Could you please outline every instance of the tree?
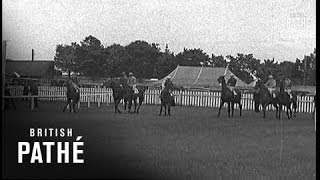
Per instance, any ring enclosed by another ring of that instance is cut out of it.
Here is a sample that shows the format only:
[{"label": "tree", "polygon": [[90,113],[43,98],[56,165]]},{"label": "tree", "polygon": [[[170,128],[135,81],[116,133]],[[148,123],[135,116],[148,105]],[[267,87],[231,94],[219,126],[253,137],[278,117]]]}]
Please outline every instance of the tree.
[{"label": "tree", "polygon": [[63,71],[67,71],[68,73],[69,78],[71,74],[71,71],[74,72],[77,70],[76,57],[75,53],[76,53],[74,44],[70,46],[71,45],[64,45],[60,44],[56,46],[56,53],[54,57],[55,65],[55,66]]},{"label": "tree", "polygon": [[130,59],[130,57],[125,48],[125,47],[122,46],[118,44],[114,44],[110,46],[109,45],[106,49],[107,53],[107,63],[105,68],[108,72],[105,73],[110,77],[115,77],[120,76],[122,72],[129,72],[130,70],[128,65],[127,67],[127,63],[129,63]]},{"label": "tree", "polygon": [[88,76],[95,79],[105,75],[105,70],[102,68],[105,68],[107,63],[106,55],[106,51],[105,51],[103,46],[100,41],[96,38],[90,35],[91,36],[87,36],[84,40],[80,42],[81,46],[79,49],[79,54],[83,55],[82,56],[79,60],[79,67],[82,73],[86,76]]},{"label": "tree", "polygon": [[125,47],[126,50],[130,57],[128,63],[126,64],[132,72],[136,74],[138,78],[150,78],[154,77],[154,68],[157,58],[161,55],[159,45],[154,43],[150,44],[144,41],[137,40],[137,41],[131,43]]},{"label": "tree", "polygon": [[213,53],[210,61],[210,65],[212,64],[213,67],[225,67],[227,66],[227,62],[222,55],[218,56],[215,56]]},{"label": "tree", "polygon": [[177,63],[175,60],[175,58],[173,52],[170,52],[170,51],[166,45],[166,47],[165,52],[161,53],[161,54],[157,59],[155,66],[154,73],[156,78],[157,77],[159,79],[164,77],[176,68],[178,64]]},{"label": "tree", "polygon": [[209,66],[211,62],[209,56],[200,49],[184,49],[184,51],[178,54],[177,54],[175,58],[177,63],[181,66],[201,66],[201,65],[205,66]]}]

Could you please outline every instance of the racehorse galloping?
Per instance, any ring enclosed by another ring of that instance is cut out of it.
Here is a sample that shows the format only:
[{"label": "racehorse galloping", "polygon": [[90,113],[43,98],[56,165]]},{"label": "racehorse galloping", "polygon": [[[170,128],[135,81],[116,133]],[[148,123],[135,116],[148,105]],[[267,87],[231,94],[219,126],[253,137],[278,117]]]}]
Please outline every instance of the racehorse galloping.
[{"label": "racehorse galloping", "polygon": [[[146,86],[142,86],[138,85],[136,86],[139,92],[140,93],[134,94],[133,93],[133,97],[132,99],[134,103],[134,113],[139,113],[139,109],[140,109],[142,102],[143,104],[144,98],[144,94],[147,88]],[[129,110],[130,112],[131,105],[130,101],[129,104]],[[139,104],[138,105],[137,100],[139,100]]]},{"label": "racehorse galloping", "polygon": [[66,92],[67,98],[67,103],[63,110],[64,113],[66,108],[69,105],[70,112],[76,112],[75,107],[75,105],[79,102],[80,96],[80,92],[78,91],[77,93],[77,89],[73,86],[71,82],[68,82],[67,85],[67,94]]},{"label": "racehorse galloping", "polygon": [[271,93],[269,91],[262,81],[260,80],[258,80],[254,88],[256,92],[255,97],[254,95],[255,107],[256,112],[258,112],[259,106],[261,103],[263,110],[263,118],[267,117],[266,116],[266,107],[271,104],[276,108],[276,118],[278,115],[278,110],[277,99],[272,97]]},{"label": "racehorse galloping", "polygon": [[220,117],[220,112],[222,107],[226,102],[228,105],[228,117],[230,117],[230,107],[231,105],[232,113],[232,118],[233,116],[234,109],[234,105],[235,103],[239,104],[240,113],[240,117],[242,115],[242,111],[241,96],[241,92],[237,91],[235,92],[237,93],[236,95],[227,87],[226,82],[224,76],[220,76],[218,79],[218,81],[221,85],[222,87],[221,96],[221,100],[219,110],[218,117]]}]

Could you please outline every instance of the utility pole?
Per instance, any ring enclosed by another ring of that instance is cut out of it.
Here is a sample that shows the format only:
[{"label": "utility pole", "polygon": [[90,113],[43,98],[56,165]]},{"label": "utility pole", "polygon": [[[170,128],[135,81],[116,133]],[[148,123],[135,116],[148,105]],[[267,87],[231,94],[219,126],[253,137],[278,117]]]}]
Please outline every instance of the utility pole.
[{"label": "utility pole", "polygon": [[34,49],[32,49],[32,54],[31,61],[34,61]]},{"label": "utility pole", "polygon": [[2,111],[4,111],[4,103],[5,87],[5,82],[6,78],[5,76],[6,60],[6,48],[7,44],[5,43],[7,43],[5,39],[3,42],[2,50],[3,54],[2,61]]},{"label": "utility pole", "polygon": [[307,62],[306,64],[307,59],[305,55],[304,62],[304,69],[303,82],[303,86],[305,86],[306,76],[306,72],[307,74],[306,69]]}]

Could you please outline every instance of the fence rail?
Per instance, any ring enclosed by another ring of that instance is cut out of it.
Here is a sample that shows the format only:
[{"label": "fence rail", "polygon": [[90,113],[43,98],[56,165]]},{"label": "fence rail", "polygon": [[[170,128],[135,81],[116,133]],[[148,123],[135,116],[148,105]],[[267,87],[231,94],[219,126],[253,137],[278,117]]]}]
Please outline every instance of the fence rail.
[{"label": "fence rail", "polygon": [[[220,92],[211,92],[188,90],[181,90],[179,91],[173,91],[174,98],[177,105],[184,106],[211,107],[220,107]],[[97,103],[100,105],[100,103],[113,103],[112,90],[109,88],[80,88],[80,102],[88,102],[88,106],[90,106],[90,102]],[[39,101],[66,101],[66,87],[46,86],[39,86],[38,89]],[[298,96],[298,106],[297,111],[300,112],[310,113],[314,112],[315,105],[314,102],[314,95],[308,95],[306,96]],[[160,89],[147,89],[145,93],[145,99],[144,104],[160,104]],[[254,110],[253,94],[249,93],[243,93],[241,101],[243,110]],[[11,86],[10,88],[12,96],[23,96],[23,86]],[[271,105],[268,108],[268,110],[275,110]],[[238,110],[238,104],[234,107]],[[227,107],[226,103],[224,106]]]}]

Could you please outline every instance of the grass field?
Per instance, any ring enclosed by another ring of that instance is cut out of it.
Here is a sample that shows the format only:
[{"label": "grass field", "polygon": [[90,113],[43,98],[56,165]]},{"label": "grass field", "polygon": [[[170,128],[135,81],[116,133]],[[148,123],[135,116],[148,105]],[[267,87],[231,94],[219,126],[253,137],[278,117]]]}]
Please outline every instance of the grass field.
[{"label": "grass field", "polygon": [[[114,114],[112,105],[107,106],[103,104],[100,108],[96,107],[89,108],[83,107],[75,114],[61,112],[63,103],[46,103],[40,102],[40,108],[33,113],[20,103],[17,111],[9,111],[4,114],[3,127],[3,177],[42,177],[69,178],[73,177],[82,178],[120,178],[177,179],[316,179],[316,134],[314,128],[314,121],[311,114],[299,114],[291,120],[287,120],[285,114],[282,115],[283,145],[280,164],[281,134],[281,121],[275,119],[275,112],[268,112],[266,120],[262,118],[262,113],[258,114],[251,111],[244,111],[243,116],[239,117],[239,111],[235,110],[235,118],[227,118],[226,108],[222,110],[220,118],[217,117],[218,109],[189,107],[172,107],[172,116],[158,116],[159,106],[142,105],[140,114]],[[48,128],[53,127],[73,128],[75,136],[81,135],[85,144],[84,151],[85,164],[31,164],[27,163],[17,164],[17,142],[25,140],[30,141],[35,141],[27,135],[30,127]]]}]

